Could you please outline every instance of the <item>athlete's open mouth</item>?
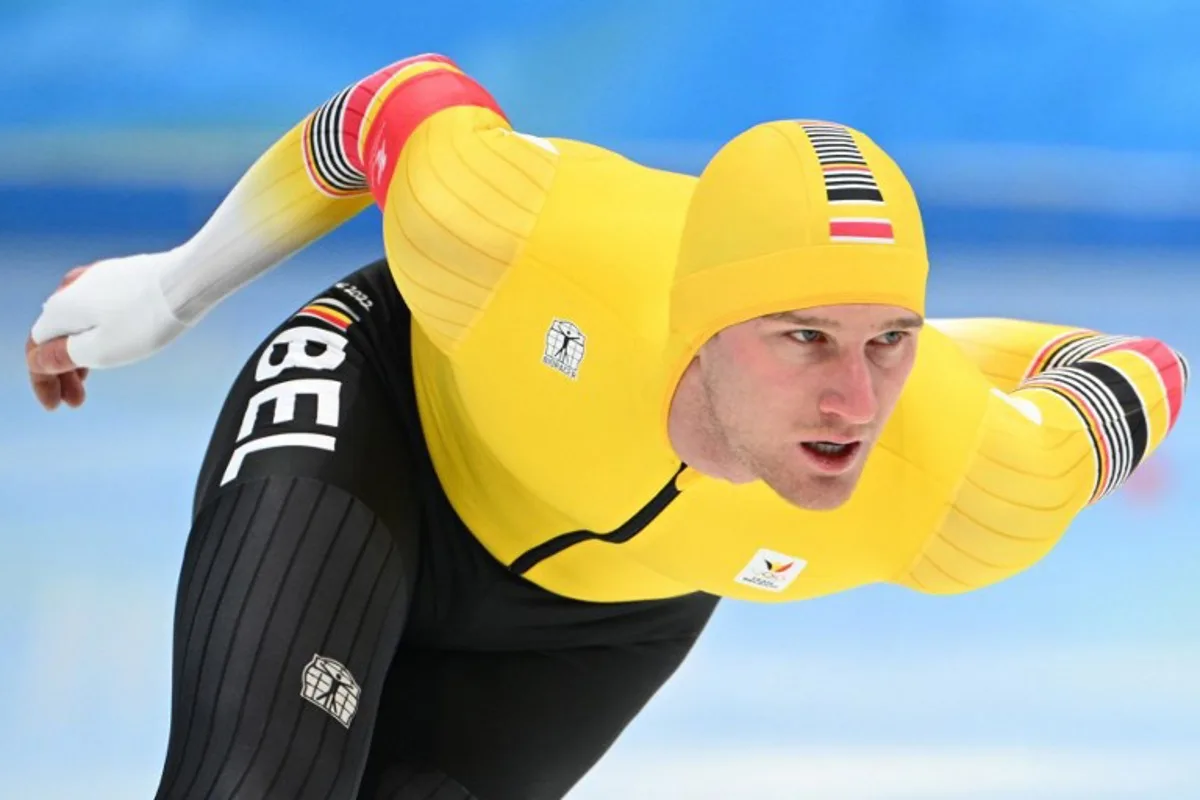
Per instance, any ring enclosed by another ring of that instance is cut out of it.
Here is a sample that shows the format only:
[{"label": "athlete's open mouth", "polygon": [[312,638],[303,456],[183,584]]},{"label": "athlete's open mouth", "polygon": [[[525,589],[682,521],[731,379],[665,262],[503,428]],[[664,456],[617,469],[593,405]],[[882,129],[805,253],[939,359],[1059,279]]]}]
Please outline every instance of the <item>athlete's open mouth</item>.
[{"label": "athlete's open mouth", "polygon": [[809,458],[810,462],[820,471],[833,474],[841,472],[849,467],[861,446],[860,441],[845,442],[811,441],[801,443],[801,448]]}]

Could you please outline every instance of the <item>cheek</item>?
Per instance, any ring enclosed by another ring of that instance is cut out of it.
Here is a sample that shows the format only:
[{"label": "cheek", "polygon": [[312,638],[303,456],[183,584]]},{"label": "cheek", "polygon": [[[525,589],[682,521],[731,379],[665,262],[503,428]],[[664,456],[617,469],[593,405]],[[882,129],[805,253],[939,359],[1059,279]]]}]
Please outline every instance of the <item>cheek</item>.
[{"label": "cheek", "polygon": [[780,358],[779,354],[760,344],[758,346],[730,347],[719,361],[714,361],[709,375],[714,395],[728,423],[736,418],[739,428],[777,428],[781,422],[788,422],[802,415],[803,404],[806,400],[805,393],[812,384],[811,376],[803,369]]},{"label": "cheek", "polygon": [[889,365],[878,373],[876,385],[877,399],[881,406],[889,411],[894,407],[902,394],[915,363],[914,354],[911,352],[895,364]]},{"label": "cheek", "polygon": [[773,379],[772,357],[763,347],[759,346],[749,337],[728,336],[719,345],[711,350],[707,373],[713,383],[723,389],[723,394],[738,395],[755,392]]},{"label": "cheek", "polygon": [[820,387],[830,383],[821,375],[821,369],[812,365],[793,364],[778,364],[774,370],[762,372],[752,402],[759,427],[777,429],[811,425],[819,415]]}]

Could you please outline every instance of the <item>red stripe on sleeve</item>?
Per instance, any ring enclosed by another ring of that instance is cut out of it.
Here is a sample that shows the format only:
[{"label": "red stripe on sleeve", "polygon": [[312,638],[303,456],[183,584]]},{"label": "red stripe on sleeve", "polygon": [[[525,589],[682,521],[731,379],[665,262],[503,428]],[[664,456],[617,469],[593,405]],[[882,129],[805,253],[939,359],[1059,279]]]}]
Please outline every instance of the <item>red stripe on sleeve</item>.
[{"label": "red stripe on sleeve", "polygon": [[367,135],[364,151],[364,173],[371,191],[380,208],[384,207],[388,188],[398,159],[408,139],[421,123],[437,112],[455,106],[475,106],[489,109],[504,118],[503,113],[494,99],[485,89],[465,74],[444,70],[435,70],[420,74],[404,82],[390,93],[384,101]]},{"label": "red stripe on sleeve", "polygon": [[1137,351],[1153,364],[1160,376],[1166,391],[1169,414],[1168,430],[1174,426],[1182,407],[1184,392],[1184,384],[1183,373],[1178,359],[1173,351],[1165,344],[1155,339],[1140,338],[1120,343],[1100,351],[1101,353],[1122,350]]},{"label": "red stripe on sleeve", "polygon": [[451,59],[437,54],[423,54],[401,60],[386,67],[359,82],[352,90],[346,104],[342,134],[344,151],[351,165],[360,171],[364,171],[358,157],[358,142],[362,123],[369,104],[381,87],[394,75],[402,69],[413,64],[425,62],[446,64],[457,67]]}]

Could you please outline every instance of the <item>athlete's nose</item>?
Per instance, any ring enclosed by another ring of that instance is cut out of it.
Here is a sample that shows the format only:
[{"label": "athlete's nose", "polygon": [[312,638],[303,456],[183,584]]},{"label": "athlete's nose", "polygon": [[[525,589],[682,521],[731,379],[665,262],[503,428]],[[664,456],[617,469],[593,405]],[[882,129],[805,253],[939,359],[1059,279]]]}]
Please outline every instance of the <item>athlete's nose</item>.
[{"label": "athlete's nose", "polygon": [[819,410],[824,414],[840,418],[843,422],[856,425],[865,425],[873,421],[878,411],[878,404],[874,389],[874,379],[864,353],[847,353],[838,358],[831,366],[826,378],[826,386],[819,399]]}]

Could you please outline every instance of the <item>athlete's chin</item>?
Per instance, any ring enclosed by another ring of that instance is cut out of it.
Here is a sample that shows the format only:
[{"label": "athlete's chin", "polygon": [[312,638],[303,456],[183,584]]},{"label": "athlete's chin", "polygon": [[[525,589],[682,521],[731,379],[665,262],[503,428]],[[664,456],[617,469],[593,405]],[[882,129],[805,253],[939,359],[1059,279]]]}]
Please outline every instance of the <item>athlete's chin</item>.
[{"label": "athlete's chin", "polygon": [[838,509],[850,501],[860,482],[863,469],[861,464],[847,471],[835,475],[815,473],[810,470],[793,467],[787,470],[775,471],[761,475],[762,480],[781,498],[800,509],[815,511],[830,511]]},{"label": "athlete's chin", "polygon": [[800,509],[812,511],[831,511],[842,507],[851,499],[858,482],[857,479],[848,479],[844,476],[830,477],[816,477],[790,485],[778,487],[772,487],[777,494],[785,500]]}]

